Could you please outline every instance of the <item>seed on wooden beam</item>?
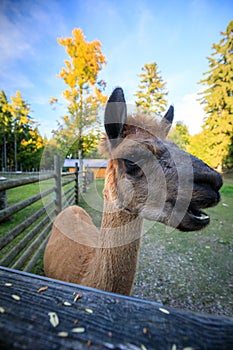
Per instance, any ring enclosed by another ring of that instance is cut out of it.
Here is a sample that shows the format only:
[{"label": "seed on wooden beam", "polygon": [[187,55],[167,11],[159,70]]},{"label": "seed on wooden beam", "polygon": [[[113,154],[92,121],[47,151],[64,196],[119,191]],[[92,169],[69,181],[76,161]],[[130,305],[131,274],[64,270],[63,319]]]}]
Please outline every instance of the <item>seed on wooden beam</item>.
[{"label": "seed on wooden beam", "polygon": [[54,312],[49,312],[48,314],[50,318],[50,323],[51,323],[53,327],[57,327],[59,323],[59,319],[57,314]]},{"label": "seed on wooden beam", "polygon": [[93,312],[93,310],[88,308],[87,308],[84,310],[88,313],[92,314]]},{"label": "seed on wooden beam", "polygon": [[36,293],[40,293],[46,291],[48,288],[48,286],[44,286],[42,287],[36,291],[38,292]]},{"label": "seed on wooden beam", "polygon": [[75,296],[74,301],[75,302],[80,299],[82,298],[82,294],[79,294],[75,292],[72,294]]},{"label": "seed on wooden beam", "polygon": [[14,284],[11,283],[5,283],[5,286],[10,287]]},{"label": "seed on wooden beam", "polygon": [[75,327],[77,328],[73,328],[72,331],[74,333],[84,333],[85,332],[85,328],[83,327]]},{"label": "seed on wooden beam", "polygon": [[65,306],[71,306],[73,305],[69,302],[66,301],[62,304]]},{"label": "seed on wooden beam", "polygon": [[60,332],[58,332],[58,336],[61,337],[68,337],[68,332],[62,331]]},{"label": "seed on wooden beam", "polygon": [[171,313],[167,310],[163,308],[159,308],[160,311],[166,314],[170,314]]}]

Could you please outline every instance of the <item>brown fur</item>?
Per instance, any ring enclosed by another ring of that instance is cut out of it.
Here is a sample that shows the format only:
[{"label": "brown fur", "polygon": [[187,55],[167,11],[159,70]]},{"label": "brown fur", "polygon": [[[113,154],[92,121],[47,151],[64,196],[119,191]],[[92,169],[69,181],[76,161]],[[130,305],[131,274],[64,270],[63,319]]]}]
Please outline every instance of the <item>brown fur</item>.
[{"label": "brown fur", "polygon": [[[128,123],[124,128],[122,137],[114,148],[106,137],[102,142],[102,149],[107,150],[111,157],[107,166],[104,192],[104,206],[102,222],[100,232],[95,228],[89,215],[82,209],[76,206],[65,209],[56,219],[54,223],[51,236],[45,251],[44,262],[45,274],[50,277],[122,294],[130,294],[132,289],[136,271],[142,230],[143,218],[159,221],[182,230],[195,230],[204,227],[208,220],[199,220],[190,214],[190,208],[195,208],[195,212],[201,208],[214,205],[219,201],[218,191],[221,186],[219,175],[199,160],[178,149],[175,145],[164,140],[167,130],[167,125],[143,116],[128,117]],[[135,175],[128,174],[126,159],[137,161],[141,164]]]}]

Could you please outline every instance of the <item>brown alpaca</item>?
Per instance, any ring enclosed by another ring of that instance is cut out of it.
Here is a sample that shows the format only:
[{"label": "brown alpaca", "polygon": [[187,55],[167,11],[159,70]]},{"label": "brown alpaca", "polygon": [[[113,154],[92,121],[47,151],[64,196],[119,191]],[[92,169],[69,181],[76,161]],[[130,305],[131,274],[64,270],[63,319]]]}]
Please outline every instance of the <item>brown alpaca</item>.
[{"label": "brown alpaca", "polygon": [[110,155],[106,175],[104,191],[104,207],[101,227],[100,231],[94,226],[90,217],[83,209],[77,206],[71,206],[59,214],[54,223],[51,236],[47,245],[44,258],[44,268],[47,276],[58,279],[113,292],[129,295],[132,289],[136,271],[144,218],[160,222],[183,231],[201,230],[210,222],[209,216],[200,209],[216,205],[220,199],[219,190],[222,184],[221,176],[200,160],[179,149],[175,144],[165,140],[173,119],[173,107],[170,108],[160,123],[151,118],[143,116],[127,117],[124,95],[121,88],[115,88],[107,104],[105,112],[105,121],[106,139],[102,142]]}]

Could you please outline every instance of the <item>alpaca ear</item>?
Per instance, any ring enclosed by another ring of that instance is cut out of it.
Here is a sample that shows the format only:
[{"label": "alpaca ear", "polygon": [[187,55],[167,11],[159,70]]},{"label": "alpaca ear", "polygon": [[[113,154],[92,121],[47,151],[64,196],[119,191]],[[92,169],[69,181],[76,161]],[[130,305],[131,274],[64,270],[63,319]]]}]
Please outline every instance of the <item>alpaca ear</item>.
[{"label": "alpaca ear", "polygon": [[174,116],[174,107],[171,105],[168,110],[164,116],[161,121],[161,124],[163,131],[165,138],[169,132],[170,128],[171,128]]},{"label": "alpaca ear", "polygon": [[122,136],[123,129],[127,119],[127,110],[123,90],[122,88],[118,87],[119,88],[115,88],[110,97],[107,103],[105,110],[104,122],[107,135],[111,144],[117,144]]}]

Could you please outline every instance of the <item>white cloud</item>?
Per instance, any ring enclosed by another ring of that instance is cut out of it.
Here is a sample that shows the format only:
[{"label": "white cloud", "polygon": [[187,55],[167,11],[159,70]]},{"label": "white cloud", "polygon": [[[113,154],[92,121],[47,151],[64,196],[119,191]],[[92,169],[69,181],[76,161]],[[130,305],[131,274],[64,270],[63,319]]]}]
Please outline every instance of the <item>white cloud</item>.
[{"label": "white cloud", "polygon": [[34,87],[34,83],[31,81],[29,77],[24,74],[24,73],[14,69],[15,70],[9,69],[9,71],[7,70],[0,70],[0,79],[2,86],[7,87],[4,89],[7,94],[15,94],[16,89],[17,90],[27,89],[31,89]]},{"label": "white cloud", "polygon": [[197,92],[196,93],[188,94],[184,95],[181,100],[177,101],[178,102],[174,104],[175,110],[175,121],[183,121],[188,127],[190,134],[193,135],[200,132],[202,130],[201,127],[203,123],[203,118],[205,117],[205,113],[199,101],[197,101],[198,97],[200,97]]},{"label": "white cloud", "polygon": [[20,26],[10,21],[4,13],[0,13],[0,30],[1,34],[0,39],[0,44],[1,58],[0,56],[1,69],[9,65],[12,60],[16,60],[23,57],[26,54],[32,52],[32,48],[28,41],[25,38]]}]

